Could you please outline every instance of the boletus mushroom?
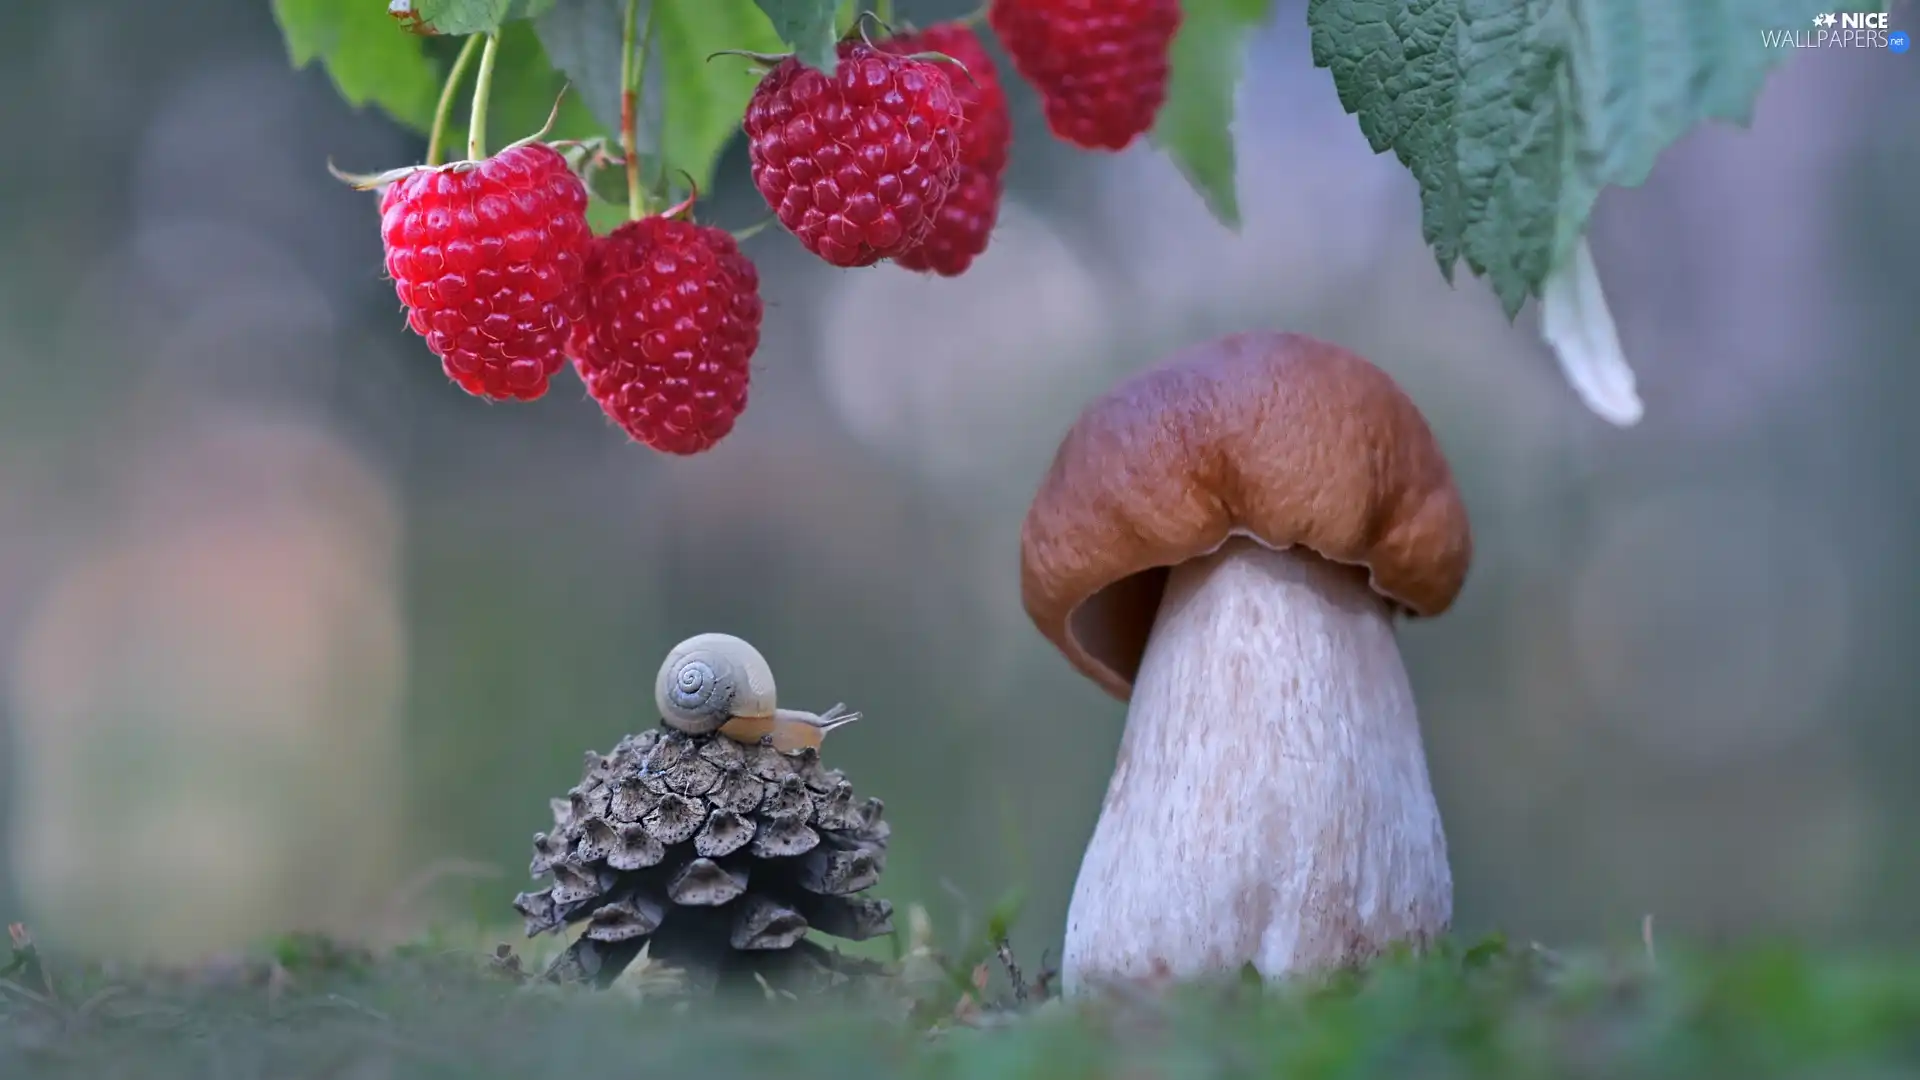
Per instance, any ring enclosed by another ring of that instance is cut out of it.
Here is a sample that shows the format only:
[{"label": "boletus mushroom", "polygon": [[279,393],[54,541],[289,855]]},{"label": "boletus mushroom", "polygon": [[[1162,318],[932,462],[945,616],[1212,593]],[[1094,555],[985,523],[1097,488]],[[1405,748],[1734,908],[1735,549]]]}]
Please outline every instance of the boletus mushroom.
[{"label": "boletus mushroom", "polygon": [[1129,707],[1114,771],[1072,895],[1062,957],[1063,984],[1070,992],[1113,980],[1196,977],[1254,968],[1269,980],[1361,963],[1397,942],[1420,948],[1451,924],[1452,886],[1443,827],[1431,788],[1413,694],[1395,641],[1394,616],[1435,617],[1455,601],[1471,560],[1470,526],[1447,462],[1417,407],[1391,377],[1354,353],[1301,335],[1242,333],[1193,347],[1094,400],[1067,433],[1031,505],[1022,530],[1022,595],[1030,619],[1082,674]]}]

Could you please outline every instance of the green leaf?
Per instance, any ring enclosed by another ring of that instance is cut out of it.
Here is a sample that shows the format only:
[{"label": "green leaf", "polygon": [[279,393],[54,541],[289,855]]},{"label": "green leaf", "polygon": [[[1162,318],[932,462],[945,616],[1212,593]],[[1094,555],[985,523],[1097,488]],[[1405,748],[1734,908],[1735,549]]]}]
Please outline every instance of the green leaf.
[{"label": "green leaf", "polygon": [[378,3],[345,3],[340,0],[273,0],[273,12],[283,34],[292,64],[300,69],[317,60],[322,61],[342,98],[355,107],[375,104],[399,122],[423,132],[430,127],[442,74],[426,53],[424,40],[404,32]]},{"label": "green leaf", "polygon": [[1218,220],[1234,230],[1241,225],[1235,178],[1236,161],[1232,130],[1236,93],[1241,76],[1247,35],[1265,23],[1271,14],[1273,0],[1183,0],[1183,24],[1172,46],[1169,91],[1151,137],[1184,174]]},{"label": "green leaf", "polygon": [[589,199],[587,212],[588,224],[597,235],[606,235],[629,220],[628,208],[624,201],[618,203],[595,196]]},{"label": "green leaf", "polygon": [[621,35],[626,0],[563,0],[535,21],[535,30],[548,57],[566,75],[588,109],[610,133],[617,136],[621,117]]},{"label": "green leaf", "polygon": [[986,927],[986,942],[989,946],[996,945],[1007,938],[1025,906],[1026,898],[1025,890],[1016,886],[1008,889],[996,902],[988,915]]},{"label": "green leaf", "polygon": [[554,7],[555,0],[391,0],[388,14],[418,34],[461,36],[494,31],[509,21],[536,18]]},{"label": "green leaf", "polygon": [[703,192],[711,190],[713,170],[720,154],[740,126],[748,102],[761,77],[746,58],[734,56],[707,57],[723,49],[768,53],[779,50],[781,42],[754,0],[658,0],[653,19],[659,66],[662,119],[659,143],[668,173],[685,171]]},{"label": "green leaf", "polygon": [[1462,968],[1469,970],[1484,968],[1506,953],[1507,943],[1503,935],[1496,933],[1488,936],[1469,948],[1461,958]]},{"label": "green leaf", "polygon": [[802,62],[829,74],[835,71],[837,55],[836,17],[840,6],[839,0],[756,0],[757,5],[765,14],[781,41],[787,44]]},{"label": "green leaf", "polygon": [[[1448,279],[1458,260],[1487,279],[1511,319],[1575,249],[1601,188],[1642,184],[1662,150],[1694,126],[1712,119],[1744,124],[1768,71],[1788,50],[1768,47],[1763,32],[1808,28],[1813,15],[1838,8],[1829,0],[1726,0],[1683,4],[1672,0],[1308,0],[1315,65],[1330,68],[1342,103],[1378,153],[1391,149],[1413,173],[1421,189],[1424,233]],[[1880,5],[1847,5],[1851,10],[1884,10]]]},{"label": "green leaf", "polygon": [[513,20],[537,17],[553,7],[555,0],[397,0],[389,7],[393,16],[416,28],[417,32],[456,36],[490,32]]},{"label": "green leaf", "polygon": [[1314,64],[1331,69],[1343,107],[1358,116],[1361,130],[1376,153],[1392,149],[1418,180],[1423,202],[1423,231],[1449,281],[1461,253],[1459,162],[1454,127],[1460,58],[1454,44],[1460,28],[1454,0],[1413,0],[1405,5],[1387,0],[1308,0]]},{"label": "green leaf", "polygon": [[506,18],[512,0],[394,0],[389,9],[392,16],[418,33],[458,36],[489,32],[498,28]]}]

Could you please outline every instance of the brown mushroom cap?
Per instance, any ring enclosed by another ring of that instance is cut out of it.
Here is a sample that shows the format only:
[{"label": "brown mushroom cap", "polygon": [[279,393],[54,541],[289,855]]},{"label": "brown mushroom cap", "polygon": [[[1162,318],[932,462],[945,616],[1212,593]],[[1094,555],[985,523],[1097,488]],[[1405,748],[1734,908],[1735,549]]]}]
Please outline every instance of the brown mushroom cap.
[{"label": "brown mushroom cap", "polygon": [[1350,351],[1300,335],[1256,331],[1197,345],[1126,381],[1090,404],[1065,436],[1030,508],[1022,529],[1022,596],[1029,618],[1081,673],[1121,700],[1128,699],[1171,566],[1215,551],[1236,533],[1277,549],[1300,545],[1330,561],[1365,568],[1371,588],[1410,615],[1432,617],[1449,608],[1464,583],[1472,552],[1467,515],[1439,445],[1414,403],[1390,376]]}]

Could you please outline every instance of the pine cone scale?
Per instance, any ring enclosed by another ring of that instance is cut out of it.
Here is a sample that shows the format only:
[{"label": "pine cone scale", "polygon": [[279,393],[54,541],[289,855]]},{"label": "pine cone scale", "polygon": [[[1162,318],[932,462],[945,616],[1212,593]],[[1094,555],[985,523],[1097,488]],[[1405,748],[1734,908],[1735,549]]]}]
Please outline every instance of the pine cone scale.
[{"label": "pine cone scale", "polygon": [[667,895],[675,904],[688,907],[716,907],[726,904],[745,893],[749,875],[744,867],[725,867],[712,859],[696,858],[684,866],[670,881],[666,889]]},{"label": "pine cone scale", "polygon": [[805,934],[809,924],[799,913],[760,896],[749,896],[735,917],[728,943],[737,951],[788,949]]},{"label": "pine cone scale", "polygon": [[697,856],[713,859],[723,858],[738,851],[754,840],[757,830],[754,822],[740,814],[724,808],[715,808],[693,840]]},{"label": "pine cone scale", "polygon": [[662,905],[638,895],[632,895],[626,899],[602,906],[590,916],[586,935],[596,940],[608,942],[618,942],[648,935],[658,929],[664,919],[665,911]]}]

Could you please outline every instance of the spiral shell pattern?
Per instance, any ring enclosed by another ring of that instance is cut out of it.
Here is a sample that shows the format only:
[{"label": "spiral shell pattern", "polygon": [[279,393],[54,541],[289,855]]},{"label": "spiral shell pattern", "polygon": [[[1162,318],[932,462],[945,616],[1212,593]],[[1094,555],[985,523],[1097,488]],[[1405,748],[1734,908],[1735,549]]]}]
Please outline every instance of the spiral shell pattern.
[{"label": "spiral shell pattern", "polygon": [[775,686],[769,664],[753,645],[735,636],[710,633],[690,638],[676,646],[661,667],[656,682],[656,704],[666,725],[687,734],[705,734],[715,731],[736,716],[770,716],[775,708]]}]

